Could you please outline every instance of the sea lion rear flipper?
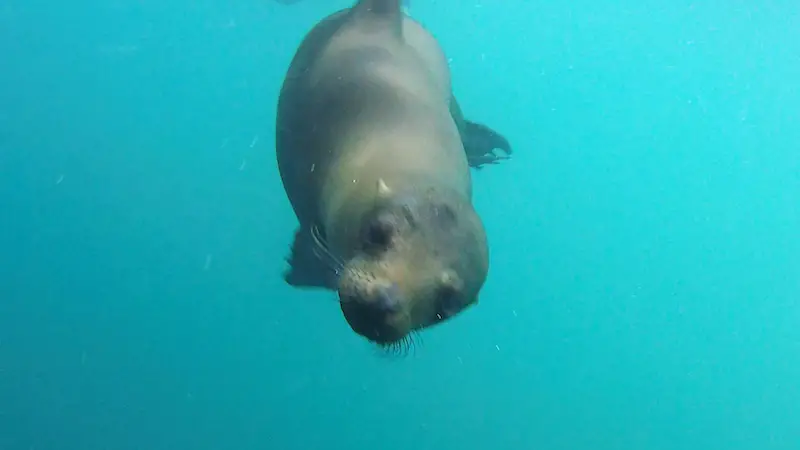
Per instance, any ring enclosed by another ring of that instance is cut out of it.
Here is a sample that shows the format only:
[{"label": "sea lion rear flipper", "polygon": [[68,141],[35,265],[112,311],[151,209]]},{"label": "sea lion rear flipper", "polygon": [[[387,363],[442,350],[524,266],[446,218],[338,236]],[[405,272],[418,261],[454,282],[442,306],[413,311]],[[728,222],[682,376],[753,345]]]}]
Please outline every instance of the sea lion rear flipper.
[{"label": "sea lion rear flipper", "polygon": [[[453,95],[450,104],[450,111],[458,127],[462,142],[463,143],[470,167],[481,169],[484,165],[491,164],[495,164],[502,160],[509,159],[512,152],[511,146],[508,140],[498,132],[485,125],[465,119],[458,103]],[[497,154],[494,150],[500,150],[505,154]]]},{"label": "sea lion rear flipper", "polygon": [[290,285],[296,287],[335,289],[336,272],[322,260],[315,249],[317,245],[312,234],[302,227],[296,230],[290,254],[286,261],[290,265],[284,276],[284,280]]}]

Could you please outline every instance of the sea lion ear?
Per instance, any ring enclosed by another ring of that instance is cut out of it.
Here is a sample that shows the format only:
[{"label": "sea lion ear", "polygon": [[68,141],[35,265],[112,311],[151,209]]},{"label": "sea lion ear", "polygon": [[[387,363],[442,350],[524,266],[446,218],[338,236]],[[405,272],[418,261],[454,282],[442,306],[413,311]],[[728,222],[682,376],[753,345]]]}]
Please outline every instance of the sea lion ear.
[{"label": "sea lion ear", "polygon": [[378,198],[385,199],[392,195],[392,190],[382,178],[377,181],[377,190]]}]

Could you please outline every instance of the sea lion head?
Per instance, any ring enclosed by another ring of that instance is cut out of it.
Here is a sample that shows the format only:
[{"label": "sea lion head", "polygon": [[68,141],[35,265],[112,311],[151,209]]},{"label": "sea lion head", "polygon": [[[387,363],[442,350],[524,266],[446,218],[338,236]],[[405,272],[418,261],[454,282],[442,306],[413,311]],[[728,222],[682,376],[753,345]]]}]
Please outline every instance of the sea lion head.
[{"label": "sea lion head", "polygon": [[344,263],[338,286],[341,309],[348,323],[355,332],[375,343],[386,347],[404,342],[409,333],[446,321],[477,302],[478,294],[486,278],[488,270],[488,250],[484,228],[469,199],[447,189],[416,187],[396,192],[380,181],[375,202],[359,218],[348,244],[350,256]]}]

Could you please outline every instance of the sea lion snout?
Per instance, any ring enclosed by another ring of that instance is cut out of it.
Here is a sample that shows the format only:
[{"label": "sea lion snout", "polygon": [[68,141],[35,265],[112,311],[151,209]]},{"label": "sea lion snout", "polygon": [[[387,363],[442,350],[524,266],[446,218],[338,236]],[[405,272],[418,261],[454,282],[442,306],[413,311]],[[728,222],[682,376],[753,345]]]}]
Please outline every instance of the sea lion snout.
[{"label": "sea lion snout", "polygon": [[387,287],[383,286],[376,288],[373,294],[374,298],[372,300],[372,308],[380,313],[389,314],[393,314],[398,312],[400,308],[399,291],[396,285],[392,285]]},{"label": "sea lion snout", "polygon": [[372,285],[365,289],[340,289],[339,294],[341,308],[346,320],[355,332],[376,343],[390,343],[401,339],[406,333],[402,325],[402,294],[395,284],[387,285]]}]

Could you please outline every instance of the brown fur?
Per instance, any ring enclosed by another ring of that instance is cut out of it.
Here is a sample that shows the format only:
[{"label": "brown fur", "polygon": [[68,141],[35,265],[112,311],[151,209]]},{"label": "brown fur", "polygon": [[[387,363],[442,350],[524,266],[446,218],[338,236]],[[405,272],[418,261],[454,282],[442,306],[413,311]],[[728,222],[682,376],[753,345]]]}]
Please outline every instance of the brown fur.
[{"label": "brown fur", "polygon": [[[410,332],[437,323],[475,303],[488,271],[488,250],[484,228],[471,203],[471,163],[469,149],[465,149],[463,119],[452,96],[449,70],[443,53],[434,38],[415,21],[401,15],[397,1],[362,1],[352,8],[325,18],[306,36],[292,62],[282,90],[278,109],[277,154],[281,177],[300,224],[294,244],[287,281],[298,287],[321,287],[338,291],[344,314],[353,329],[373,342],[388,344],[401,340]],[[318,240],[310,237],[318,229]]]}]

